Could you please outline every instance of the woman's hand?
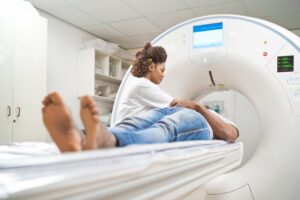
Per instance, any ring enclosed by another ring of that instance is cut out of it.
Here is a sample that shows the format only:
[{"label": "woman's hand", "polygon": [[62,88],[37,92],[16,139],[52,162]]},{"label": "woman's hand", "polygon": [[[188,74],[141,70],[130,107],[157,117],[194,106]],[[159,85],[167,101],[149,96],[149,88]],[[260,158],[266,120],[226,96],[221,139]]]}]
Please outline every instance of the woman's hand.
[{"label": "woman's hand", "polygon": [[178,106],[187,108],[195,110],[198,105],[199,107],[199,105],[192,101],[188,100],[176,100],[172,101],[170,105],[171,107]]}]

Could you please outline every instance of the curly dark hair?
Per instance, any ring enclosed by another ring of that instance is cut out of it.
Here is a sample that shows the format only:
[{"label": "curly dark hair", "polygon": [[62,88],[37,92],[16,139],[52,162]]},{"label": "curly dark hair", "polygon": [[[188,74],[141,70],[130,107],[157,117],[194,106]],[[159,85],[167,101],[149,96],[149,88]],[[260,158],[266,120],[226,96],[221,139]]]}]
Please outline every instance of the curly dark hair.
[{"label": "curly dark hair", "polygon": [[149,65],[153,64],[151,63],[157,64],[166,62],[167,56],[167,54],[164,48],[160,46],[151,46],[151,44],[149,42],[145,44],[144,48],[136,53],[135,57],[132,62],[132,67],[131,72],[134,76],[139,77],[144,77],[147,73],[149,70]]}]

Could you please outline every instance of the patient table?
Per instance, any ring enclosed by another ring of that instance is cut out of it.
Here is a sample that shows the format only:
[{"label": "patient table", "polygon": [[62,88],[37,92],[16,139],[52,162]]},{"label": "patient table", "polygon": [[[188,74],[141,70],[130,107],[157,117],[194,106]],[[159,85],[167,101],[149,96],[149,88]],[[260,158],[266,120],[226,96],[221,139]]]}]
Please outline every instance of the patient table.
[{"label": "patient table", "polygon": [[11,145],[0,145],[0,154],[1,158],[0,167],[0,199],[67,199],[174,199],[179,198],[196,189],[212,179],[238,166],[241,162],[243,151],[242,143],[229,143],[217,140],[211,141],[194,141],[170,143],[166,144],[142,145],[134,145],[123,148],[118,148],[103,150],[88,151],[77,153],[70,153],[60,154],[55,146],[53,145],[39,143]]}]

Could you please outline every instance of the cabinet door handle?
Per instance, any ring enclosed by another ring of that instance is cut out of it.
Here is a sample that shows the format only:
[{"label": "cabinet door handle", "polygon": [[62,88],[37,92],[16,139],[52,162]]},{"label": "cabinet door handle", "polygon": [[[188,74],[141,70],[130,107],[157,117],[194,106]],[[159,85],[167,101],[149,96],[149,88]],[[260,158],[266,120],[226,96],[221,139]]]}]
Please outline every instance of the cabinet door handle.
[{"label": "cabinet door handle", "polygon": [[8,117],[11,116],[11,107],[9,106],[7,106],[7,115]]},{"label": "cabinet door handle", "polygon": [[16,117],[20,117],[21,110],[20,107],[17,107],[17,113]]}]

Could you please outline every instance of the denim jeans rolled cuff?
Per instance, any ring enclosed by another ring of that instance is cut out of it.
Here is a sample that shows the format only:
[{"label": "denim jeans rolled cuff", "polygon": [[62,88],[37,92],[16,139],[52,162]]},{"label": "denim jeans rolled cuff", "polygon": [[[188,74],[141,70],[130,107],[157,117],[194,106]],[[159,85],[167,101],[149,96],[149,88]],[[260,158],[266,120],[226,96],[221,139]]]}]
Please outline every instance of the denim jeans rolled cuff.
[{"label": "denim jeans rolled cuff", "polygon": [[117,138],[118,142],[118,146],[124,146],[132,144],[142,144],[165,143],[180,141],[197,140],[210,140],[210,132],[207,121],[205,119],[201,114],[193,110],[185,108],[179,107],[168,107],[166,108],[158,109],[154,109],[141,114],[134,117],[127,118],[122,121],[114,126],[109,128],[109,132],[110,132]]}]

